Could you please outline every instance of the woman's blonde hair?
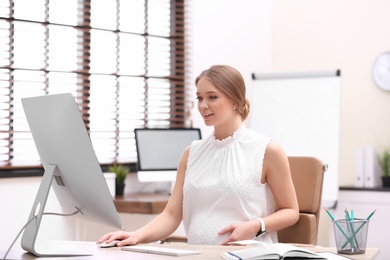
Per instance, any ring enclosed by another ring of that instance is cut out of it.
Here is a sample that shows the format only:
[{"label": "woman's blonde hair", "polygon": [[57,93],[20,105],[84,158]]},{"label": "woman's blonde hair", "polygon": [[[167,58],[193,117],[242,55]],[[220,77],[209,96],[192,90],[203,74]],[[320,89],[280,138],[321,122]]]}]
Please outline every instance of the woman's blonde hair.
[{"label": "woman's blonde hair", "polygon": [[249,101],[246,96],[246,88],[244,80],[240,72],[234,68],[230,66],[226,65],[215,65],[205,70],[196,78],[195,82],[196,86],[201,78],[205,78],[210,81],[213,85],[230,99],[237,105],[237,111],[241,116],[244,121],[247,118],[250,110],[250,105]]}]

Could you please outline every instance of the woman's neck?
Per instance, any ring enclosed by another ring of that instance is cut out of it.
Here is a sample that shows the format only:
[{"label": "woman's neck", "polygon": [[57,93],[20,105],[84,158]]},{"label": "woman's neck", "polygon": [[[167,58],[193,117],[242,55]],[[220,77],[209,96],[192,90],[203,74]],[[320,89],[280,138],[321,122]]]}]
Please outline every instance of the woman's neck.
[{"label": "woman's neck", "polygon": [[233,135],[236,130],[243,125],[243,122],[240,118],[239,120],[229,121],[229,123],[222,125],[214,126],[214,135],[217,140],[222,140],[227,138]]}]

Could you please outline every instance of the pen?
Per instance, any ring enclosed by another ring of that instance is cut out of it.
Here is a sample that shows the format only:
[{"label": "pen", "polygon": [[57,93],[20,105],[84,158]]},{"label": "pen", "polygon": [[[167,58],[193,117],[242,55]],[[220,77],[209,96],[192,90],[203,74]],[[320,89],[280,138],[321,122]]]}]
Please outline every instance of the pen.
[{"label": "pen", "polygon": [[370,213],[370,215],[365,219],[368,220],[373,216],[376,211],[376,208],[374,211]]},{"label": "pen", "polygon": [[336,220],[335,222],[335,219],[328,209],[324,207],[325,210],[331,219],[336,225],[345,237],[345,238],[349,239],[349,238],[345,233],[344,231],[340,226]]},{"label": "pen", "polygon": [[[347,209],[344,210],[345,216],[345,218],[346,222],[350,222],[350,219]],[[349,225],[345,225],[347,226],[348,234],[350,231],[350,226]]]},{"label": "pen", "polygon": [[[352,232],[352,236],[350,238],[354,238],[355,243],[357,251],[358,250],[360,250],[359,247],[358,242],[356,236],[356,232],[354,231],[354,227],[352,221],[351,223],[352,219],[349,214],[347,209],[345,209],[346,216],[347,220],[347,224],[348,223],[350,227]],[[354,251],[354,247],[352,242],[349,238],[348,241],[349,239],[351,243],[351,250]],[[352,212],[351,213],[352,215]],[[347,226],[348,228],[348,225]]]},{"label": "pen", "polygon": [[335,219],[331,213],[327,210],[328,209],[324,207],[325,210],[331,219],[332,220],[334,221]]}]

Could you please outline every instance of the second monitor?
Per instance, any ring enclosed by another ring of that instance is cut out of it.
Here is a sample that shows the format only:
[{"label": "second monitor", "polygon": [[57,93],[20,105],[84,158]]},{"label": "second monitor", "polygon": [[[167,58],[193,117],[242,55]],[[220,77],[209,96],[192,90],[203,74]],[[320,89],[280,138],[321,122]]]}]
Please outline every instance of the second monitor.
[{"label": "second monitor", "polygon": [[174,182],[176,178],[176,172],[179,161],[184,149],[192,143],[192,141],[201,139],[201,133],[199,128],[160,128],[156,129],[142,128],[135,129],[135,136],[138,161],[138,180],[141,182]]}]

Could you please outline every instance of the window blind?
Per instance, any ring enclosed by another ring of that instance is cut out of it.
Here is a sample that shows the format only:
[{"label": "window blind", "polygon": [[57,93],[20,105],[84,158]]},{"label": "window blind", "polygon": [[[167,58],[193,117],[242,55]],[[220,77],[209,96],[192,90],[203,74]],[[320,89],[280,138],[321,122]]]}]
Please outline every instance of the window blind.
[{"label": "window blind", "polygon": [[112,1],[90,0],[12,0],[0,2],[0,165],[1,169],[32,167],[40,166],[40,161],[21,104],[21,98],[49,94],[69,92],[74,95],[80,109],[98,159],[101,164],[134,162],[136,158],[134,135],[134,127],[155,127],[191,127],[191,121],[189,117],[191,84],[186,84],[188,61],[186,53],[186,24],[185,17],[186,5],[184,0],[120,0]]}]

